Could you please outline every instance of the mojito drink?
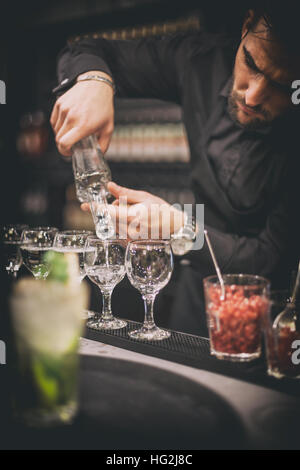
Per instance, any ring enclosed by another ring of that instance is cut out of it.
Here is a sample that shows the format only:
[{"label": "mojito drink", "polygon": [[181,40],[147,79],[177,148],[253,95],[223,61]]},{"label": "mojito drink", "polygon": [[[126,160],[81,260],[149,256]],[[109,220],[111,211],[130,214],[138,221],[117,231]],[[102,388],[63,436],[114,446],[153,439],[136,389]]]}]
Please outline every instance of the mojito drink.
[{"label": "mojito drink", "polygon": [[84,323],[83,316],[83,310],[87,308],[88,293],[86,284],[54,281],[37,281],[31,278],[27,278],[19,281],[15,286],[11,300],[11,308],[16,340],[17,358],[17,384],[14,396],[14,406],[17,417],[27,424],[35,426],[41,426],[71,422],[77,411],[78,346]]}]

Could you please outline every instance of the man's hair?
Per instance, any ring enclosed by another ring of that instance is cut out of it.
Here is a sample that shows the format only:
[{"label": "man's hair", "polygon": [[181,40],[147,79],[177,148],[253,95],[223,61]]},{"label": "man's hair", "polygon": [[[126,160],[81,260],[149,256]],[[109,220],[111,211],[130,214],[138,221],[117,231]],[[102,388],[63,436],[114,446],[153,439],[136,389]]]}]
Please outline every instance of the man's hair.
[{"label": "man's hair", "polygon": [[249,2],[248,10],[251,9],[254,13],[254,18],[249,31],[259,34],[259,30],[256,28],[260,20],[262,19],[264,28],[267,28],[270,34],[270,40],[276,40],[283,48],[286,53],[290,56],[296,56],[300,57],[300,7],[299,2],[283,1],[277,3],[273,1],[261,0],[257,1]]}]

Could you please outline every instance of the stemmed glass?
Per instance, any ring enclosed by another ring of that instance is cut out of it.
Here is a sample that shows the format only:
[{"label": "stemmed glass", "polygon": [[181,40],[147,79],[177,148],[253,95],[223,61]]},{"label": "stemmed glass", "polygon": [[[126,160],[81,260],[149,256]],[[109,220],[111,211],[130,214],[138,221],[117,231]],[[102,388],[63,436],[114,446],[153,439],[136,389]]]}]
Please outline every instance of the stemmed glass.
[{"label": "stemmed glass", "polygon": [[55,235],[58,229],[53,227],[37,227],[32,229],[27,229],[23,231],[21,241],[21,247],[20,247],[24,265],[32,273],[36,280],[41,279],[46,279],[49,273],[49,266],[45,260],[45,253],[52,249]]},{"label": "stemmed glass", "polygon": [[117,329],[123,328],[127,325],[126,321],[114,317],[111,308],[111,297],[114,287],[125,277],[125,262],[126,242],[123,240],[101,240],[94,236],[89,236],[86,241],[85,248],[85,270],[87,275],[101,290],[103,298],[103,305],[102,314],[95,319],[87,322],[87,326],[98,330]]},{"label": "stemmed glass", "polygon": [[1,236],[3,253],[3,263],[5,266],[7,273],[15,278],[16,278],[18,272],[22,263],[22,258],[20,250],[21,239],[22,233],[24,229],[28,228],[28,225],[17,224],[15,225],[7,225],[2,228],[2,232]]},{"label": "stemmed glass", "polygon": [[64,252],[62,253],[70,252],[78,254],[79,268],[79,276],[78,281],[82,283],[82,281],[86,275],[84,263],[84,259],[85,243],[88,236],[93,234],[91,231],[81,230],[68,230],[56,233],[53,245],[53,250],[59,252]]},{"label": "stemmed glass", "polygon": [[153,316],[153,307],[156,295],[169,282],[173,268],[173,259],[170,242],[162,240],[141,240],[130,242],[127,247],[125,264],[127,275],[132,285],[141,292],[145,308],[145,319],[143,325],[140,329],[129,332],[129,337],[140,340],[162,340],[170,336],[170,332],[159,328],[155,324]]}]

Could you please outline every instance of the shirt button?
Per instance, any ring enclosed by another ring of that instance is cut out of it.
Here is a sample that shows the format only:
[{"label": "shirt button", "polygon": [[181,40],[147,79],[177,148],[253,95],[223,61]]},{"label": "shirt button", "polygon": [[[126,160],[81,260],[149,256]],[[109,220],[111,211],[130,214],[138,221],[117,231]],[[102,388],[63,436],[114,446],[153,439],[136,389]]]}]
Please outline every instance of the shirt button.
[{"label": "shirt button", "polygon": [[61,83],[61,85],[63,85],[69,81],[69,79],[68,78],[64,79]]}]

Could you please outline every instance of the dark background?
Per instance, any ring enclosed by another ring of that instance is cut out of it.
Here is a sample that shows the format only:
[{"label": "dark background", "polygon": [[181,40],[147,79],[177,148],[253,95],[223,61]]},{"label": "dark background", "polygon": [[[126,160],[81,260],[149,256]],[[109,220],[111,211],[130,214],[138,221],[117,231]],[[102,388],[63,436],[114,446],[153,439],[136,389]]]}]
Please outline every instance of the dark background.
[{"label": "dark background", "polygon": [[[3,2],[1,6],[2,25],[0,35],[0,79],[5,81],[7,92],[7,104],[0,106],[1,204],[1,225],[8,223],[26,223],[32,226],[48,224],[63,229],[62,215],[66,196],[66,189],[73,181],[72,166],[61,158],[56,149],[52,131],[49,124],[49,119],[55,98],[51,90],[57,85],[56,72],[56,56],[69,38],[75,35],[97,31],[117,30],[123,28],[170,21],[192,15],[199,17],[201,29],[212,31],[228,31],[233,34],[238,34],[248,3],[234,2],[187,0],[62,0],[42,1],[31,0],[24,2]],[[155,184],[159,176],[160,185],[171,185],[175,188],[185,188],[188,184],[188,165],[165,166],[157,164],[136,166],[112,164],[111,168],[114,180],[126,186],[138,189],[146,184],[155,191]],[[46,134],[44,150],[36,157],[21,154],[17,144],[25,114],[42,112],[45,120],[43,127]],[[119,287],[119,295],[114,297],[113,306],[121,316],[142,321],[143,307],[139,294],[125,280]],[[158,322],[167,327],[169,311],[172,299],[172,281],[157,303],[158,314]],[[6,274],[2,269],[2,302],[4,306],[7,295],[7,283]],[[100,310],[100,297],[93,286],[92,306]],[[30,198],[35,199],[33,204],[27,203]]]},{"label": "dark background", "polygon": [[[201,28],[211,31],[228,31],[232,34],[239,34],[242,19],[246,9],[254,2],[242,2],[187,0],[59,0],[44,1],[30,0],[19,2],[13,1],[1,3],[0,53],[0,80],[4,80],[7,86],[7,104],[0,106],[0,169],[1,225],[8,223],[48,224],[63,227],[62,212],[65,202],[66,187],[73,182],[71,165],[61,158],[56,149],[52,132],[48,122],[54,102],[54,97],[51,91],[56,84],[56,56],[69,37],[78,34],[167,21],[193,14],[199,16]],[[16,146],[21,127],[19,122],[24,114],[42,111],[46,120],[44,126],[49,135],[45,149],[38,158],[28,158],[21,154]],[[287,416],[282,420],[284,409],[273,406],[266,409],[269,420],[263,421],[264,414],[258,417],[271,439],[274,424],[283,431],[283,439],[288,435],[287,448],[298,448],[297,431],[299,411],[287,407]],[[142,321],[143,307],[140,295],[124,280],[113,300],[113,310],[121,316]],[[138,180],[145,181],[141,176],[152,174],[151,185],[158,175],[164,179],[163,184],[169,185],[170,173],[175,187],[188,182],[188,168],[179,168],[180,180],[174,166],[164,173],[159,163],[151,167],[139,168]],[[7,340],[10,332],[7,301],[11,285],[4,269],[0,269],[0,340]],[[167,326],[172,294],[172,281],[156,301],[157,323]],[[126,168],[111,164],[114,179],[130,187],[138,187],[138,182],[134,175],[138,170],[128,164]],[[0,446],[5,437],[13,443],[18,437],[8,431],[5,417],[9,413],[6,401],[0,399],[0,412],[3,432],[0,436]],[[130,369],[123,361],[119,372],[111,368],[117,366],[108,362],[106,367],[101,358],[101,371],[105,367],[124,383],[130,376]],[[23,198],[31,192],[45,201],[37,211],[27,210]],[[221,435],[220,443],[232,438],[236,449],[238,437],[232,430],[228,435],[228,428],[219,426],[211,439],[216,444],[216,436]],[[2,397],[9,393],[9,368],[0,365],[0,393]],[[91,305],[98,311],[101,307],[101,297],[94,286]],[[173,393],[186,397],[184,389],[178,391],[169,377],[164,375]],[[119,406],[119,390],[117,381],[115,386],[110,386],[107,393],[111,396],[112,390],[116,392],[116,402]],[[135,387],[130,401],[146,397],[139,389],[135,398]],[[102,421],[100,431],[93,431],[90,443],[101,437]],[[202,409],[203,391],[197,389],[194,394],[201,403]],[[11,356],[12,351],[10,346],[7,350],[7,364],[12,364]],[[153,386],[153,377],[142,370],[142,378],[150,380]],[[100,375],[101,385],[92,387],[92,391],[103,390],[103,380]],[[109,429],[113,419],[109,415],[106,438],[110,438]],[[61,435],[57,434],[54,440],[61,447]],[[154,403],[145,401],[148,411],[152,409]],[[47,436],[47,444],[51,447],[53,436]],[[207,432],[205,412],[202,427]],[[172,429],[164,435],[173,438]],[[206,445],[202,438],[195,445]],[[113,434],[112,441],[118,444],[117,436]],[[132,383],[136,383],[135,365]],[[209,389],[209,401],[214,397]],[[198,407],[192,407],[193,417]],[[71,447],[74,447],[74,435],[72,435]],[[146,393],[150,385],[146,382]],[[90,397],[83,402],[89,404]],[[191,431],[189,421],[186,428]],[[176,265],[175,273],[181,267]],[[187,400],[180,400],[179,406]],[[241,441],[243,436],[238,428]],[[25,435],[21,435],[22,444]],[[285,440],[281,443],[285,449]]]},{"label": "dark background", "polygon": [[[80,34],[167,21],[192,14],[199,15],[201,28],[209,30],[228,30],[233,33],[239,30],[245,5],[240,3],[238,7],[226,2],[186,0],[184,2],[176,0],[62,0],[49,2],[32,0],[25,2],[3,2],[1,15],[2,19],[0,78],[5,80],[7,87],[7,105],[1,107],[1,118],[0,151],[2,155],[1,188],[4,214],[2,220],[6,223],[26,222],[32,225],[48,223],[59,227],[62,223],[61,216],[66,184],[72,181],[71,166],[66,164],[59,156],[55,146],[52,132],[48,123],[54,101],[54,97],[51,91],[56,85],[56,57],[70,36]],[[43,156],[35,159],[22,158],[16,148],[16,140],[20,130],[20,118],[26,113],[32,113],[38,110],[44,112],[49,132],[49,140]],[[32,213],[24,208],[21,195],[30,189],[39,193],[47,200],[46,209]],[[135,185],[128,177],[121,184]]]}]

